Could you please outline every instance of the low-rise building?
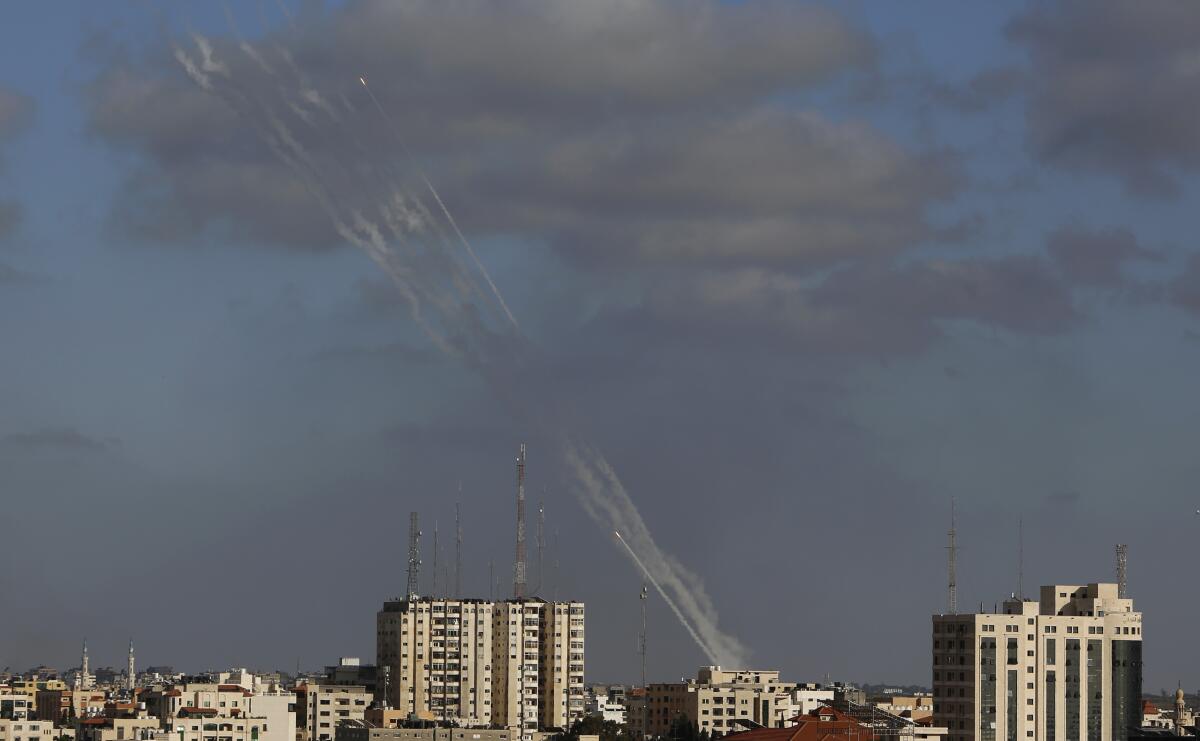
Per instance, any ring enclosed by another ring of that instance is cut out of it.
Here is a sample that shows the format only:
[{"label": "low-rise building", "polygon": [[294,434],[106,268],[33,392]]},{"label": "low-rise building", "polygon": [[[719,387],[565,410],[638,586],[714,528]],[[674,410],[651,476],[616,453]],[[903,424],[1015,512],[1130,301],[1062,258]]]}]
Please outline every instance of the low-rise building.
[{"label": "low-rise building", "polygon": [[346,723],[337,727],[335,741],[516,741],[520,733],[504,729],[458,728],[375,728],[359,723]]}]

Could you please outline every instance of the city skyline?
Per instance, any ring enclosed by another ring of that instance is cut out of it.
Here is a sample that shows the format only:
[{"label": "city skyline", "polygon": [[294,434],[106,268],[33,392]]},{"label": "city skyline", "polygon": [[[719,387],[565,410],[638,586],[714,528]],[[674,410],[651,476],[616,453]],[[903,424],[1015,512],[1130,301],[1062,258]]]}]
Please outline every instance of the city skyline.
[{"label": "city skyline", "polygon": [[[287,2],[14,6],[0,35],[0,483],[5,615],[0,664],[73,663],[86,635],[94,666],[123,666],[132,634],[140,665],[321,667],[341,656],[371,657],[378,604],[404,594],[409,512],[420,512],[426,566],[437,521],[445,567],[462,520],[462,592],[506,597],[514,585],[513,452],[528,442],[529,585],[536,583],[532,514],[544,505],[546,560],[556,598],[590,605],[589,672],[607,681],[639,678],[643,574],[612,534],[615,529],[664,586],[648,597],[647,676],[674,679],[721,655],[796,676],[929,684],[928,619],[947,603],[946,530],[956,501],[958,610],[994,605],[1025,585],[1114,582],[1114,545],[1128,544],[1129,593],[1147,617],[1146,688],[1200,685],[1188,642],[1200,595],[1180,584],[1199,519],[1193,446],[1200,406],[1191,389],[1200,366],[1200,255],[1189,234],[1200,160],[1200,114],[1193,98],[1200,12],[1169,3],[1076,2],[932,5],[923,12],[876,3],[601,0],[585,3]],[[431,235],[408,253],[372,242],[377,212],[395,233]]]}]

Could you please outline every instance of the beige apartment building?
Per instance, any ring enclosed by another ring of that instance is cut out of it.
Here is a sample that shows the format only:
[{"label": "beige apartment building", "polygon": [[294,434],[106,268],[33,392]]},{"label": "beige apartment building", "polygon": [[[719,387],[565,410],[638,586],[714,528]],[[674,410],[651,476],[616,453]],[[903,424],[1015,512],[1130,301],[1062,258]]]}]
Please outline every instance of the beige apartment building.
[{"label": "beige apartment building", "polygon": [[1011,598],[997,612],[933,616],[933,665],[934,723],[949,728],[947,741],[1125,741],[1128,728],[1140,725],[1142,666],[1142,614],[1133,610],[1133,601],[1119,596],[1117,584],[1042,586],[1039,601]]},{"label": "beige apartment building", "polygon": [[363,721],[372,699],[364,687],[356,686],[307,684],[295,689],[298,741],[333,741],[339,723],[350,721]]},{"label": "beige apartment building", "polygon": [[53,741],[56,732],[52,722],[45,721],[24,719],[0,719],[0,741]]},{"label": "beige apartment building", "polygon": [[666,736],[677,718],[684,716],[696,724],[701,732],[707,731],[714,737],[749,729],[749,723],[770,727],[781,727],[787,724],[793,704],[792,694],[796,687],[795,683],[780,681],[779,671],[747,670],[725,670],[718,666],[701,667],[696,679],[678,683],[650,684],[647,689],[647,733],[651,736]]},{"label": "beige apartment building", "polygon": [[381,692],[390,707],[421,718],[451,721],[467,727],[501,726],[522,730],[521,736],[527,739],[540,728],[564,728],[583,715],[584,633],[584,605],[578,602],[553,603],[540,600],[500,601],[416,598],[387,602],[377,616],[377,662]]},{"label": "beige apartment building", "polygon": [[158,689],[144,690],[139,696],[150,714],[159,720],[161,741],[296,741],[296,694],[276,691],[275,686],[260,682],[251,673],[240,671],[231,673],[222,673],[221,677],[237,679],[240,683],[189,683]]}]

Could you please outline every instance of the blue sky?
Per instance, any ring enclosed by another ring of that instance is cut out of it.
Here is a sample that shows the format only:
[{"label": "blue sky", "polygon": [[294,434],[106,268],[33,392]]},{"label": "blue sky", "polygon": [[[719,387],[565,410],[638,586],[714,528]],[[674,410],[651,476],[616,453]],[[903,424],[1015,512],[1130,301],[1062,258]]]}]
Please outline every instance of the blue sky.
[{"label": "blue sky", "polygon": [[[20,222],[0,232],[0,460],[9,513],[0,536],[19,557],[0,569],[0,587],[23,594],[14,629],[0,637],[0,664],[72,663],[82,634],[92,635],[100,661],[118,663],[123,639],[133,632],[147,661],[199,668],[330,664],[337,655],[373,655],[373,610],[400,587],[408,511],[448,528],[460,479],[467,513],[469,589],[484,593],[488,562],[510,569],[512,451],[528,438],[534,487],[546,501],[559,594],[587,600],[594,615],[589,671],[595,679],[635,679],[638,576],[583,509],[542,419],[547,414],[606,454],[664,550],[702,577],[726,631],[741,639],[753,659],[794,677],[928,683],[928,616],[943,607],[945,532],[951,495],[959,501],[963,603],[996,602],[1016,588],[1016,520],[1026,522],[1026,585],[1110,579],[1113,543],[1130,543],[1134,597],[1148,615],[1147,688],[1200,681],[1181,643],[1200,600],[1175,580],[1196,523],[1194,436],[1200,412],[1191,390],[1200,363],[1191,224],[1200,149],[1187,62],[1200,46],[1200,12],[1153,4],[1132,22],[1120,4],[782,3],[631,3],[608,15],[516,4],[353,3],[296,7],[293,26],[273,3],[236,4],[236,28],[266,55],[288,49],[313,88],[350,111],[339,125],[306,133],[327,192],[348,202],[375,197],[369,178],[419,165],[433,178],[537,350],[510,389],[502,359],[463,364],[438,353],[381,270],[339,236],[296,174],[272,154],[256,118],[190,81],[172,48],[198,56],[197,33],[233,68],[224,94],[274,102],[276,92],[242,55],[219,3],[22,5],[0,32],[0,198],[21,210]],[[704,660],[662,604],[653,605],[652,677],[688,675]],[[414,153],[407,161],[353,84],[365,73]],[[241,617],[188,610],[213,590],[230,590]],[[334,569],[333,556],[357,564],[334,596],[310,588]],[[884,604],[903,616],[886,632],[869,617]]]}]

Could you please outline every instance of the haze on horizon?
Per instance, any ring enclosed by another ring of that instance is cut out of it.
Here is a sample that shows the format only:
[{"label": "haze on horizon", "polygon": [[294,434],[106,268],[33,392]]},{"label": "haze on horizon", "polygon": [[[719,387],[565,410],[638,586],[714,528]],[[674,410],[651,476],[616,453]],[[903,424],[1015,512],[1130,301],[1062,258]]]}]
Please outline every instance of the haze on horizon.
[{"label": "haze on horizon", "polygon": [[[1017,520],[1024,518],[1026,593],[1043,584],[1113,580],[1113,544],[1130,544],[1130,594],[1147,618],[1146,689],[1200,683],[1185,636],[1200,599],[1180,576],[1193,554],[1200,347],[1200,259],[1189,230],[1200,165],[1200,11],[1185,5],[1063,2],[905,7],[872,3],[604,1],[567,3],[363,2],[123,4],[14,7],[0,37],[0,477],[5,613],[0,665],[73,665],[86,634],[95,666],[119,665],[131,634],[141,662],[190,668],[323,666],[347,655],[374,657],[374,610],[403,589],[408,511],[450,534],[461,480],[468,591],[486,597],[490,561],[504,593],[512,558],[513,453],[528,441],[531,502],[545,499],[555,595],[589,603],[589,679],[635,680],[640,574],[572,496],[553,439],[420,333],[395,287],[339,236],[311,193],[228,105],[191,82],[171,50],[196,34],[233,50],[241,40],[300,70],[324,96],[362,107],[361,75],[391,113],[541,355],[514,398],[526,406],[544,399],[608,457],[664,550],[702,578],[724,628],[748,647],[752,662],[793,678],[929,684],[929,616],[945,606],[945,540],[951,496],[959,503],[959,606],[993,605],[1017,588]],[[691,675],[704,658],[661,601],[651,600],[649,677]],[[378,124],[310,143],[400,162],[392,132]]]}]

